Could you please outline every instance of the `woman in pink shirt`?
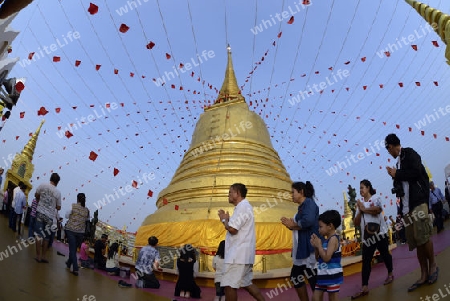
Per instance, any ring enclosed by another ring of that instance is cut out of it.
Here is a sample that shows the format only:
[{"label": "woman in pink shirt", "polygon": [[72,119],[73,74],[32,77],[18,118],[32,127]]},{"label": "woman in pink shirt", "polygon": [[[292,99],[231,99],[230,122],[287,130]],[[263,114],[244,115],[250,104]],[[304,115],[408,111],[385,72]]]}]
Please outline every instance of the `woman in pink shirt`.
[{"label": "woman in pink shirt", "polygon": [[89,257],[89,249],[90,245],[89,242],[89,238],[86,237],[81,245],[80,250],[80,264],[81,268],[89,268],[94,269],[93,260],[93,259]]}]

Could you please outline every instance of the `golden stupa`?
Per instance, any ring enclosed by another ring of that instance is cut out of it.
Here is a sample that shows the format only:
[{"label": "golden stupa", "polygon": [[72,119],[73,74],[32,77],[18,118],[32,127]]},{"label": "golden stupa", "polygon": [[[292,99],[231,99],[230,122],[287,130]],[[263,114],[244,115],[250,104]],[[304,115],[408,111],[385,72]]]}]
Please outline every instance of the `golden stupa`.
[{"label": "golden stupa", "polygon": [[450,65],[450,15],[443,13],[440,11],[420,2],[412,0],[406,0],[406,2],[412,6],[433,28],[438,34],[441,38],[443,42],[447,45],[445,55],[448,64]]},{"label": "golden stupa", "polygon": [[345,239],[348,237],[351,241],[354,237],[355,233],[355,228],[353,220],[353,214],[348,202],[348,200],[346,192],[343,192],[344,202],[344,214],[342,222],[342,238]]},{"label": "golden stupa", "polygon": [[[220,241],[224,239],[226,232],[217,215],[218,209],[224,209],[232,214],[234,207],[228,203],[228,193],[230,185],[237,182],[245,184],[248,189],[247,197],[254,209],[257,240],[257,257],[264,255],[264,262],[266,270],[291,266],[292,233],[280,223],[281,216],[293,217],[297,210],[297,205],[291,201],[291,179],[273,146],[265,123],[260,116],[250,110],[238,87],[233,67],[230,47],[228,47],[228,61],[223,84],[215,103],[204,110],[197,123],[190,147],[184,156],[169,185],[159,193],[156,212],[148,216],[143,222],[137,233],[135,247],[147,245],[148,236],[154,235],[158,237],[160,246],[177,247],[187,243],[191,244],[205,253],[215,251]],[[264,268],[255,266],[255,270],[264,270]]]},{"label": "golden stupa", "polygon": [[28,193],[33,187],[30,181],[34,171],[34,165],[32,161],[38,137],[43,124],[46,120],[42,120],[37,130],[31,137],[20,154],[18,152],[12,161],[11,166],[6,172],[6,176],[4,182],[4,191],[8,188],[16,188],[21,180],[27,187],[25,193],[28,197]]}]

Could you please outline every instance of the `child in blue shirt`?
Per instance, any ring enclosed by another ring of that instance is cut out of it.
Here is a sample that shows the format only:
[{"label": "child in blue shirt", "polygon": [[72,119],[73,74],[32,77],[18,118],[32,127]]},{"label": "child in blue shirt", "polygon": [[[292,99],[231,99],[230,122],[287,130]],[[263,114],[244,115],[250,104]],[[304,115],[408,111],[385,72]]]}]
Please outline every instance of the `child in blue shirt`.
[{"label": "child in blue shirt", "polygon": [[316,235],[312,233],[311,238],[311,243],[315,249],[316,257],[318,260],[318,269],[317,280],[314,293],[313,301],[322,301],[324,292],[328,292],[329,300],[332,301],[338,300],[338,293],[343,282],[343,271],[341,263],[341,249],[339,237],[336,233],[336,229],[341,225],[341,217],[339,212],[335,210],[329,210],[319,215],[319,234],[326,238],[322,240]]}]

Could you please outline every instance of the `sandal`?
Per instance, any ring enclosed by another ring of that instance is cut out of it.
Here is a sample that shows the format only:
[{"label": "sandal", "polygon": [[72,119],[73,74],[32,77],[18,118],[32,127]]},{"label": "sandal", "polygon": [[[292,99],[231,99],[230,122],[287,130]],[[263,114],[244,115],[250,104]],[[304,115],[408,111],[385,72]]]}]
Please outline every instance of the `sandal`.
[{"label": "sandal", "polygon": [[390,276],[389,276],[385,279],[384,284],[385,285],[387,285],[393,282],[394,278],[394,276],[392,275]]},{"label": "sandal", "polygon": [[428,284],[433,284],[437,281],[439,272],[439,267],[436,267],[436,269],[434,273],[429,276],[428,280]]},{"label": "sandal", "polygon": [[426,283],[426,281],[425,281],[421,283],[420,282],[416,282],[408,288],[408,292],[411,292],[415,290]]},{"label": "sandal", "polygon": [[369,294],[369,291],[361,291],[355,294],[356,295],[351,296],[351,300],[357,299],[361,297],[365,296]]}]

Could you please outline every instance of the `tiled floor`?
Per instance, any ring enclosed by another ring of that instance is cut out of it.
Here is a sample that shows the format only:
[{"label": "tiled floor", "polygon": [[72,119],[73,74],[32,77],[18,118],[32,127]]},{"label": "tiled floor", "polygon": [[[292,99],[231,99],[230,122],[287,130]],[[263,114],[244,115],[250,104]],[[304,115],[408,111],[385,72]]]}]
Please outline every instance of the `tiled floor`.
[{"label": "tiled floor", "polygon": [[[43,300],[48,301],[87,300],[91,301],[96,300],[173,300],[174,282],[162,281],[160,290],[149,289],[121,288],[116,285],[121,278],[108,276],[101,272],[89,270],[81,270],[78,278],[67,271],[64,263],[66,257],[56,255],[58,250],[67,255],[67,246],[59,243],[50,251],[49,264],[38,263],[33,259],[35,254],[35,246],[31,245],[27,247],[16,242],[13,232],[7,227],[7,219],[1,214],[0,219],[0,255],[4,253],[0,261],[0,300],[11,301],[11,300],[26,301]],[[386,276],[386,270],[383,264],[378,264],[373,268],[370,282],[371,294],[359,300],[426,300],[427,296],[441,299],[450,298],[450,262],[446,259],[450,257],[450,230],[433,236],[434,245],[440,272],[439,280],[433,285],[427,285],[411,293],[407,293],[407,287],[418,279],[419,273],[415,252],[408,252],[406,245],[400,246],[393,251],[395,280],[391,285],[383,286],[382,284]],[[345,277],[340,294],[340,300],[350,300],[350,296],[360,288],[360,273]],[[263,289],[263,293],[267,300],[298,300],[294,290],[290,289],[282,292],[278,291],[278,296],[274,296],[275,290]],[[202,300],[214,300],[214,288],[202,288]],[[254,300],[244,291],[239,291],[239,300]],[[360,265],[354,265],[352,269],[358,269]],[[450,229],[450,222],[445,225]],[[8,257],[3,256],[8,251]],[[181,297],[176,300],[186,300]],[[129,282],[135,283],[132,278]]]}]

